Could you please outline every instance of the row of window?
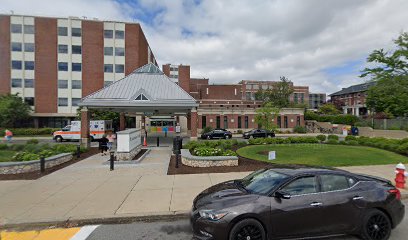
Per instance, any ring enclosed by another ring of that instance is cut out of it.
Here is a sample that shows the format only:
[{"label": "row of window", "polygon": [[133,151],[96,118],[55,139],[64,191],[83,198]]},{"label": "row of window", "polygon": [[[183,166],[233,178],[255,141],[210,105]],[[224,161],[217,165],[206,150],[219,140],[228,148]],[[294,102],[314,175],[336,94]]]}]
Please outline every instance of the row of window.
[{"label": "row of window", "polygon": [[[82,28],[78,28],[72,27],[71,30],[71,36],[74,37],[81,37],[82,34],[81,29]],[[66,27],[58,27],[58,36],[68,36],[68,28]]]},{"label": "row of window", "polygon": [[[104,64],[104,72],[107,73],[113,73],[113,66],[114,68],[113,64]],[[124,73],[124,65],[122,64],[115,64],[115,73]]]},{"label": "row of window", "polygon": [[115,52],[115,56],[125,56],[125,49],[122,47],[114,47],[116,48],[110,47],[104,47],[104,55],[109,56],[113,56],[114,51]]},{"label": "row of window", "polygon": [[24,34],[34,34],[35,32],[35,30],[34,25],[29,25],[15,24],[11,24],[11,32],[14,33],[20,33],[24,32]]},{"label": "row of window", "polygon": [[[72,89],[82,89],[82,81],[80,80],[73,80],[72,79],[71,84]],[[68,80],[58,80],[58,88],[61,89],[68,89]]]},{"label": "row of window", "polygon": [[[58,98],[58,106],[60,107],[64,107],[68,106],[68,98]],[[72,98],[72,106],[78,106],[79,102],[80,102],[81,98]]]},{"label": "row of window", "polygon": [[[21,52],[23,49],[23,44],[19,42],[12,42],[11,45],[11,51],[17,52]],[[33,43],[24,43],[24,51],[27,52],[34,52],[35,50],[35,44]]]},{"label": "row of window", "polygon": [[124,39],[125,34],[124,31],[120,30],[104,30],[104,38],[108,38],[112,39],[115,35],[115,39]]},{"label": "row of window", "polygon": [[[82,54],[82,47],[79,45],[73,45],[72,44],[71,49],[72,54]],[[68,45],[65,45],[61,44],[59,45],[58,46],[58,53],[67,54],[68,52]]]},{"label": "row of window", "polygon": [[[19,78],[15,78],[11,79],[11,86],[14,88],[22,88],[23,86],[23,80]],[[24,79],[24,87],[27,88],[34,88],[34,79]]]},{"label": "row of window", "polygon": [[[11,63],[12,69],[17,70],[22,70],[23,68],[23,66],[22,61],[17,60],[13,60]],[[34,70],[35,66],[34,61],[24,61],[24,69],[27,70]]]},{"label": "row of window", "polygon": [[[80,63],[72,63],[71,67],[71,71],[76,72],[81,72],[82,70],[82,64]],[[68,63],[66,62],[58,62],[58,71],[68,71]]]}]

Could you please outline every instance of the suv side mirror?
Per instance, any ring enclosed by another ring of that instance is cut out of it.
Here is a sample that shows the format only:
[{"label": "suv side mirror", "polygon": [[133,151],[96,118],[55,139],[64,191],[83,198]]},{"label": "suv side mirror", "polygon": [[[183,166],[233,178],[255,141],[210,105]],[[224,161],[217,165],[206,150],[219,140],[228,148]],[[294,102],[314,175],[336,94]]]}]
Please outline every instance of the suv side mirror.
[{"label": "suv side mirror", "polygon": [[289,199],[291,198],[291,194],[283,191],[281,190],[279,190],[274,193],[274,197],[282,199]]}]

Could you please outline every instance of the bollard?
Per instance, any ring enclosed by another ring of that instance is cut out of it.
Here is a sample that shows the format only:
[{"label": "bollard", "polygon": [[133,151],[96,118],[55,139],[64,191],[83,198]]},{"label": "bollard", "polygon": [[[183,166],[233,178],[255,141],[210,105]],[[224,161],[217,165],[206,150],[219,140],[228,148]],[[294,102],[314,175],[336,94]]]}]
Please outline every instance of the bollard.
[{"label": "bollard", "polygon": [[45,172],[45,159],[46,158],[42,157],[40,159],[40,172],[43,173]]},{"label": "bollard", "polygon": [[77,145],[76,153],[76,157],[79,158],[80,158],[80,145]]},{"label": "bollard", "polygon": [[159,147],[159,137],[157,137],[157,147]]},{"label": "bollard", "polygon": [[114,156],[114,152],[112,152],[114,151],[110,152],[110,171],[113,171],[114,169],[114,159],[115,161]]},{"label": "bollard", "polygon": [[179,160],[178,162],[179,156],[179,150],[176,150],[175,161],[176,161],[175,166],[175,168],[179,168]]}]

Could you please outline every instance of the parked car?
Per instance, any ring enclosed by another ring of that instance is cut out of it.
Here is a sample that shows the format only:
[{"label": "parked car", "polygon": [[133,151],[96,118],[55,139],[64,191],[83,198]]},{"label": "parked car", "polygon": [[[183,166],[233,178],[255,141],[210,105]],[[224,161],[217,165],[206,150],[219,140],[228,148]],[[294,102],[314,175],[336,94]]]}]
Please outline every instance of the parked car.
[{"label": "parked car", "polygon": [[358,235],[365,239],[371,240],[388,239],[392,229],[396,227],[403,219],[406,210],[400,199],[401,195],[399,190],[392,185],[390,181],[372,176],[360,175],[341,170],[322,168],[293,167],[287,168],[262,169],[252,173],[243,179],[224,182],[213,186],[203,191],[194,199],[191,214],[191,223],[194,235],[197,239],[261,239],[313,238],[322,237],[331,237],[339,235]]},{"label": "parked car", "polygon": [[253,129],[253,130],[243,133],[243,138],[247,139],[252,138],[262,138],[271,137],[275,137],[275,133],[271,131],[264,129]]},{"label": "parked car", "polygon": [[228,139],[232,138],[232,133],[229,131],[225,129],[215,129],[211,131],[203,134],[201,136],[202,139],[210,139],[219,138]]}]

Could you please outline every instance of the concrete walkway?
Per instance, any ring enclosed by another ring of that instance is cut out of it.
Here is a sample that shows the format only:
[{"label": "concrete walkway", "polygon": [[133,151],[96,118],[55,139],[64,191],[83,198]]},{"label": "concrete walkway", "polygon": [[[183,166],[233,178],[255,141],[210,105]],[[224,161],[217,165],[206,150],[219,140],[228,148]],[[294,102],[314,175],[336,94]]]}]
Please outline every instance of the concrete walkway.
[{"label": "concrete walkway", "polygon": [[[0,181],[0,226],[11,224],[55,222],[75,220],[162,215],[170,215],[180,213],[185,213],[190,210],[193,198],[201,191],[217,183],[246,176],[249,173],[224,173],[181,175],[166,175],[171,152],[170,148],[164,147],[157,148],[152,147],[150,152],[139,164],[117,164],[114,171],[109,171],[108,156],[96,155],[53,173],[37,180],[27,181]],[[385,166],[353,167],[343,168],[351,171],[371,174],[393,179],[394,164]]]}]

